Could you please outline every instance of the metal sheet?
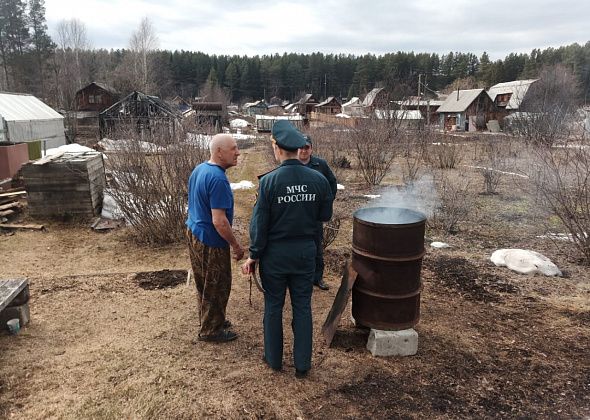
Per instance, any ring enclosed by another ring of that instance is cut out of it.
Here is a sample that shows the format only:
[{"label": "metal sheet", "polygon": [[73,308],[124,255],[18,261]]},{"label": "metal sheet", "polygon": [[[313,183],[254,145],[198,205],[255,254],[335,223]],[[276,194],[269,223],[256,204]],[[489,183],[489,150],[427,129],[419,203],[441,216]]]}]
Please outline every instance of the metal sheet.
[{"label": "metal sheet", "polygon": [[341,283],[335,298],[331,309],[322,327],[321,332],[325,339],[328,346],[330,346],[343,313],[346,307],[353,287],[357,277],[357,273],[348,260],[344,267]]}]

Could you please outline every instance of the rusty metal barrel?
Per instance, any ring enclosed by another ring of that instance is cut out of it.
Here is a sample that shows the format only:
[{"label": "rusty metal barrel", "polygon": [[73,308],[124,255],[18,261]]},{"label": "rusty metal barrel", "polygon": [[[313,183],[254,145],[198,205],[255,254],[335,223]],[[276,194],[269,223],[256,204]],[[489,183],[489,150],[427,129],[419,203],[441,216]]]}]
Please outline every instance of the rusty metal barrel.
[{"label": "rusty metal barrel", "polygon": [[418,211],[396,207],[375,207],[359,209],[353,214],[353,228],[352,265],[358,275],[352,291],[352,314],[357,324],[381,330],[398,330],[410,328],[418,323],[420,315],[420,295],[422,288],[420,272],[423,258],[425,254],[424,239],[426,216]]}]

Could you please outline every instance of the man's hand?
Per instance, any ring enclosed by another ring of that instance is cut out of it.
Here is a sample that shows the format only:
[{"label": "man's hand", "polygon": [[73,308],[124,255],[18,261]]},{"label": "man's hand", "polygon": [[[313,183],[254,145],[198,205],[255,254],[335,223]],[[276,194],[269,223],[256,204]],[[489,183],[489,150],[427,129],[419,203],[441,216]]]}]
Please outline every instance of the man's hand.
[{"label": "man's hand", "polygon": [[244,264],[243,264],[241,269],[243,274],[246,275],[254,273],[256,268],[257,260],[250,258],[248,258]]},{"label": "man's hand", "polygon": [[236,243],[236,245],[232,247],[233,258],[237,261],[240,261],[244,256],[244,252],[245,254],[244,248],[238,243]]}]

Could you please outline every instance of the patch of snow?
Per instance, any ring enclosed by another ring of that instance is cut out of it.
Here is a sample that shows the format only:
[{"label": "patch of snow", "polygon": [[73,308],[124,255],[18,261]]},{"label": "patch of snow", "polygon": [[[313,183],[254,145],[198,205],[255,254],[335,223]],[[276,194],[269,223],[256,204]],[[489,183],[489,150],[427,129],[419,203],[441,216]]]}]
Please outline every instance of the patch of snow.
[{"label": "patch of snow", "polygon": [[364,194],[363,196],[367,198],[372,199],[380,198],[381,196],[382,195],[374,194]]},{"label": "patch of snow", "polygon": [[481,169],[493,172],[497,172],[502,174],[518,176],[519,177],[527,179],[530,177],[526,175],[503,171],[485,167],[468,165],[463,165],[463,166],[476,169]]},{"label": "patch of snow", "polygon": [[337,184],[337,190],[343,190],[346,188],[341,184]]},{"label": "patch of snow", "polygon": [[243,134],[239,133],[234,133],[236,134],[231,134],[234,139],[237,140],[246,140],[254,139],[258,138],[254,135]]},{"label": "patch of snow", "polygon": [[78,153],[93,152],[97,152],[93,149],[76,143],[71,143],[73,144],[63,145],[56,148],[47,149],[46,156],[50,156],[59,153],[63,152],[68,153]]},{"label": "patch of snow", "polygon": [[231,190],[251,189],[254,188],[254,184],[251,181],[243,180],[237,183],[230,183]]},{"label": "patch of snow", "polygon": [[112,196],[106,191],[105,191],[103,199],[101,216],[102,218],[114,220],[123,218],[124,217],[118,205]]},{"label": "patch of snow", "polygon": [[348,119],[352,117],[347,114],[343,113],[338,113],[340,114],[336,114],[335,117],[339,118],[343,118]]},{"label": "patch of snow", "polygon": [[248,127],[249,123],[246,120],[237,118],[230,121],[230,128],[234,129],[239,128],[244,128]]},{"label": "patch of snow", "polygon": [[165,150],[164,148],[155,144],[147,142],[141,141],[135,141],[122,139],[120,140],[113,140],[105,138],[98,142],[99,147],[100,146],[106,151],[112,152],[117,151],[133,150],[137,150],[138,147],[141,152],[152,152],[150,153],[159,152]]},{"label": "patch of snow", "polygon": [[449,248],[450,246],[449,244],[442,242],[435,241],[430,244],[431,247],[439,249],[442,248]]},{"label": "patch of snow", "polygon": [[512,270],[522,274],[534,274],[538,273],[548,276],[562,276],[561,272],[553,262],[543,255],[534,251],[518,249],[501,249],[493,252],[490,259],[496,266],[505,266]]}]

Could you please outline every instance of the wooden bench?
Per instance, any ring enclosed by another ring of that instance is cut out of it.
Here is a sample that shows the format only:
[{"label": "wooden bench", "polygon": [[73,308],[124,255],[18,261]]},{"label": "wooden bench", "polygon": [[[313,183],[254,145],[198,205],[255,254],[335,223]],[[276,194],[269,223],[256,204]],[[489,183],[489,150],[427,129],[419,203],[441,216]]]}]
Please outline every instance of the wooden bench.
[{"label": "wooden bench", "polygon": [[6,328],[6,322],[11,319],[19,317],[21,328],[28,323],[30,319],[30,314],[28,302],[30,294],[28,280],[29,279],[0,279],[0,328]]}]

